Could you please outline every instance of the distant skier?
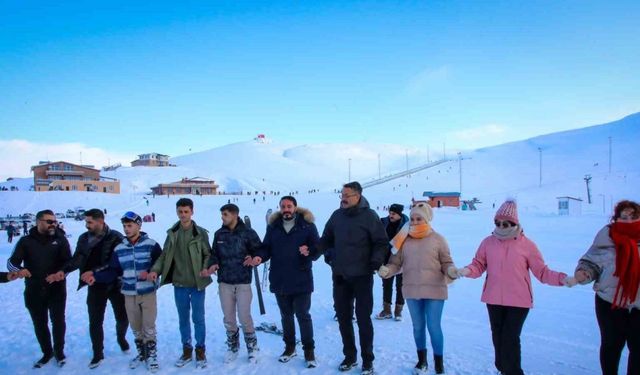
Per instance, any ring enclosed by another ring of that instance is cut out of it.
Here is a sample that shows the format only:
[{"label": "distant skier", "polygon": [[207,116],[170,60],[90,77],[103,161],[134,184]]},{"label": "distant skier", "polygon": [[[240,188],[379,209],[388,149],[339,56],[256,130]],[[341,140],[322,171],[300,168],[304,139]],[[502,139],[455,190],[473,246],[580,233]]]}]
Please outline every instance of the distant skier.
[{"label": "distant skier", "polygon": [[8,243],[12,243],[13,238],[15,233],[15,229],[13,225],[13,223],[9,223],[9,225],[7,225],[5,229],[7,233],[8,239]]}]

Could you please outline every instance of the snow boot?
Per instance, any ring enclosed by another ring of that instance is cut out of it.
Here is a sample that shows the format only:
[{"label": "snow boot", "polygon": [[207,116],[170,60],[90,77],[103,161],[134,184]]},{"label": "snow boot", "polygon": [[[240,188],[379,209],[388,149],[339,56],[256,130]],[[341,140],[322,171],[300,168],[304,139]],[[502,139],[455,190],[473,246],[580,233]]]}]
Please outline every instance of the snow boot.
[{"label": "snow boot", "polygon": [[137,339],[134,341],[136,347],[137,353],[136,357],[132,359],[129,363],[129,369],[133,369],[137,368],[140,364],[144,363],[146,359],[146,357],[145,353],[146,349],[145,345],[142,340]]},{"label": "snow boot", "polygon": [[[145,345],[143,350],[145,351],[146,357],[145,361],[147,370],[153,373],[157,372],[159,369],[159,364],[157,356],[157,346],[156,341],[148,341]],[[196,351],[197,354],[197,348]]]},{"label": "snow boot", "polygon": [[257,363],[257,357],[259,349],[257,342],[257,338],[255,332],[251,333],[244,333],[244,337],[246,346],[248,353],[248,359],[250,363]]},{"label": "snow boot", "polygon": [[191,346],[185,345],[183,347],[183,353],[175,363],[176,368],[177,367],[182,367],[186,365],[188,363],[192,361],[193,353],[193,349]]},{"label": "snow boot", "polygon": [[435,373],[438,374],[444,374],[443,356],[441,355],[435,355],[434,353],[434,361]]},{"label": "snow boot", "polygon": [[374,371],[373,362],[369,361],[365,361],[367,362],[363,362],[363,365],[361,371],[361,375],[373,375],[374,373]]},{"label": "snow boot", "polygon": [[205,347],[197,347],[195,348],[196,362],[196,368],[206,368],[207,366],[207,361],[205,351]]},{"label": "snow boot", "polygon": [[391,304],[389,303],[383,303],[383,309],[380,313],[375,316],[375,318],[379,320],[390,319],[392,318],[391,309]]},{"label": "snow boot", "polygon": [[93,357],[88,366],[90,369],[94,369],[100,366],[104,359],[104,357],[103,353],[95,353]]},{"label": "snow boot", "polygon": [[56,363],[58,367],[62,368],[63,367],[66,365],[66,357],[64,353],[58,353],[60,354],[55,354]]},{"label": "snow boot", "polygon": [[53,358],[53,354],[49,353],[48,354],[44,354],[39,360],[34,363],[33,368],[41,368],[45,365]]},{"label": "snow boot", "polygon": [[405,305],[400,304],[396,304],[395,307],[394,313],[394,317],[395,321],[402,321],[402,314],[403,306]]},{"label": "snow boot", "polygon": [[239,349],[239,332],[237,329],[236,332],[227,332],[227,338],[226,342],[227,346],[227,350],[224,357],[224,363],[229,363],[233,361],[237,358]]},{"label": "snow boot", "polygon": [[284,351],[278,359],[279,362],[284,363],[289,362],[293,357],[297,356],[295,344],[293,345],[286,344],[285,347]]},{"label": "snow boot", "polygon": [[348,358],[345,358],[340,364],[338,369],[340,372],[344,372],[348,371],[357,366],[357,360]]},{"label": "snow boot", "polygon": [[312,348],[308,349],[304,349],[305,366],[308,368],[313,368],[317,367],[317,363],[315,358],[314,349],[315,348]]},{"label": "snow boot", "polygon": [[427,353],[427,349],[423,349],[421,350],[417,350],[418,362],[415,367],[413,371],[414,375],[426,374],[427,373],[428,365],[426,357]]}]

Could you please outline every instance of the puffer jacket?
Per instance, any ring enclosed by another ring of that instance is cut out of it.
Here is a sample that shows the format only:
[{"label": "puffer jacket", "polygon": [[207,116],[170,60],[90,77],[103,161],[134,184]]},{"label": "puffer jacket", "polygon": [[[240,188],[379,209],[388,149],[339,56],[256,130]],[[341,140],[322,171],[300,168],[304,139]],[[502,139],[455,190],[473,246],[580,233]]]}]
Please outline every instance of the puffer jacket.
[{"label": "puffer jacket", "polygon": [[[616,252],[615,245],[610,236],[610,226],[606,225],[596,235],[592,245],[581,258],[576,269],[585,271],[590,278],[583,283],[586,284],[595,281],[593,288],[599,297],[612,304],[619,279],[614,275],[616,264]],[[634,302],[626,306],[630,308],[640,309],[640,290]],[[637,250],[640,251],[640,243]]]},{"label": "puffer jacket", "polygon": [[[312,266],[312,261],[318,259],[320,255],[316,247],[319,239],[318,232],[314,222],[314,215],[308,210],[298,206],[296,213],[295,223],[292,229],[287,233],[284,229],[281,212],[276,212],[270,216],[267,229],[262,246],[258,254],[264,262],[271,260],[269,277],[271,293],[285,295],[301,293],[310,293],[314,290]],[[298,249],[303,245],[309,246],[309,256],[303,256]]]},{"label": "puffer jacket", "polygon": [[479,278],[486,270],[487,274],[485,281],[481,301],[489,304],[527,308],[533,307],[533,294],[530,275],[530,270],[540,282],[554,286],[562,286],[566,274],[549,269],[535,243],[522,234],[514,238],[502,240],[493,235],[489,236],[482,241],[471,264],[467,266],[471,271],[469,278]]},{"label": "puffer jacket", "polygon": [[448,285],[451,281],[447,274],[448,268],[454,265],[450,255],[449,247],[444,237],[435,231],[431,231],[429,235],[420,239],[408,237],[399,252],[391,256],[387,266],[390,271],[388,278],[402,271],[403,275],[402,293],[405,298],[414,299],[433,299],[446,300],[448,296]]},{"label": "puffer jacket", "polygon": [[384,263],[386,254],[389,249],[387,234],[380,219],[374,210],[370,209],[368,201],[362,196],[358,205],[346,209],[342,208],[334,211],[326,224],[318,246],[320,253],[332,248],[332,258],[331,263],[333,274],[344,277],[353,277],[370,275]]},{"label": "puffer jacket", "polygon": [[244,259],[248,254],[252,257],[256,256],[262,244],[256,232],[252,229],[246,226],[242,220],[238,218],[238,223],[232,232],[228,227],[223,226],[215,232],[212,247],[211,260],[210,258],[209,267],[216,264],[220,267],[217,272],[218,282],[229,284],[249,284],[252,280],[252,267],[243,266]]}]

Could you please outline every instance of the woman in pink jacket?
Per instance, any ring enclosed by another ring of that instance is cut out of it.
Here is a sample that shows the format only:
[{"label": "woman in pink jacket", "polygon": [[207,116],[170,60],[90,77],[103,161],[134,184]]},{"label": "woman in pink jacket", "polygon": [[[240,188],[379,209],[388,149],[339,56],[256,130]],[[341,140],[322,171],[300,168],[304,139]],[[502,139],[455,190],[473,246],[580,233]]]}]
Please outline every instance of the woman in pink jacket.
[{"label": "woman in pink jacket", "polygon": [[554,286],[565,286],[566,274],[554,271],[547,267],[540,252],[534,243],[524,235],[518,219],[516,201],[508,200],[501,205],[496,214],[494,220],[496,226],[492,234],[482,241],[471,264],[457,271],[457,276],[476,278],[487,272],[481,300],[487,304],[495,355],[495,366],[503,375],[522,375],[520,347],[520,334],[529,310],[533,305],[533,299],[530,270],[540,282]]}]

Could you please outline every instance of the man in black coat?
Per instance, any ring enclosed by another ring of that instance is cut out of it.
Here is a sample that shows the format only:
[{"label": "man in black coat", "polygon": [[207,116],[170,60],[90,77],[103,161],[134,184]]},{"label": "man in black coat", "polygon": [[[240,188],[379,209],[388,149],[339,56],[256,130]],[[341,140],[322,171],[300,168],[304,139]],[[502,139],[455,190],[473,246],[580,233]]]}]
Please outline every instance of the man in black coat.
[{"label": "man in black coat", "polygon": [[341,207],[332,214],[325,227],[318,248],[322,252],[328,249],[333,249],[331,266],[333,275],[333,296],[343,343],[343,353],[345,357],[339,367],[339,371],[347,371],[357,365],[357,352],[352,321],[353,302],[355,298],[355,310],[359,331],[362,361],[362,375],[373,374],[373,326],[371,320],[373,304],[373,273],[383,264],[388,247],[388,238],[379,217],[369,206],[368,202],[362,195],[362,187],[357,181],[344,184],[341,195]]},{"label": "man in black coat", "polygon": [[[93,276],[94,272],[108,266],[110,260],[115,247],[122,242],[123,236],[120,232],[110,229],[104,220],[104,214],[102,210],[93,208],[85,212],[85,220],[87,231],[81,235],[78,239],[75,251],[71,260],[65,264],[63,271],[66,274],[80,269],[80,277],[78,289],[95,280]],[[103,324],[107,301],[110,301],[116,322],[116,331],[117,341],[122,351],[129,351],[129,344],[125,338],[128,326],[128,321],[124,301],[124,297],[120,292],[119,280],[107,284],[95,282],[88,286],[87,298],[86,302],[89,316],[89,330],[93,352],[93,357],[89,364],[89,368],[95,368],[99,366],[104,358],[104,337]],[[58,273],[58,277],[65,276]]]},{"label": "man in black coat", "polygon": [[285,196],[280,199],[280,211],[269,216],[268,225],[261,249],[253,263],[256,266],[271,259],[269,276],[270,286],[270,291],[275,294],[280,311],[283,330],[283,340],[285,344],[285,349],[278,361],[287,362],[296,355],[296,348],[294,313],[298,320],[305,359],[307,367],[316,367],[314,351],[313,326],[311,316],[309,312],[311,305],[311,294],[314,290],[312,266],[312,261],[318,259],[320,254],[317,250],[318,234],[313,215],[310,211],[297,206],[297,200],[291,196]]},{"label": "man in black coat", "polygon": [[[57,220],[52,210],[44,210],[37,213],[36,218],[37,222],[36,227],[32,228],[27,236],[21,237],[7,262],[7,266],[10,272],[17,272],[18,277],[25,278],[25,284],[24,301],[32,319],[35,333],[43,354],[42,358],[34,364],[34,368],[39,368],[48,363],[54,355],[58,364],[61,368],[65,363],[64,347],[66,326],[65,321],[66,291],[66,282],[63,278],[57,281],[49,281],[49,276],[58,272],[71,257],[70,246],[63,232],[57,229]],[[47,323],[50,315],[53,334],[53,347],[51,343],[51,333]]]}]

